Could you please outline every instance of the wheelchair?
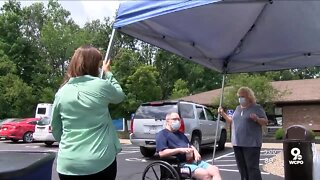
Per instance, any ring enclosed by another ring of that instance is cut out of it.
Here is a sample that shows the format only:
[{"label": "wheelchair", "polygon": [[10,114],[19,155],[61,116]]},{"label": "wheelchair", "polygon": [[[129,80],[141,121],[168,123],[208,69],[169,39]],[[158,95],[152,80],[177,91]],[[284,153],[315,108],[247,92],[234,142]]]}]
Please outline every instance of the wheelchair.
[{"label": "wheelchair", "polygon": [[182,167],[182,165],[176,157],[172,156],[171,157],[161,158],[159,156],[159,160],[153,162],[146,167],[144,171],[142,176],[142,180],[187,180],[185,179],[193,180],[191,170],[189,167]]}]

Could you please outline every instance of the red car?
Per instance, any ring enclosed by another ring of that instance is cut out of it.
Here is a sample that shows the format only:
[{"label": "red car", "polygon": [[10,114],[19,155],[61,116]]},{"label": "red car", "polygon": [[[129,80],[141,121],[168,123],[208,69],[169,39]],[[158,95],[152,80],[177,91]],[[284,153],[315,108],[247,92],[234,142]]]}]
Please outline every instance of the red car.
[{"label": "red car", "polygon": [[19,140],[23,140],[24,142],[29,143],[33,142],[33,132],[35,131],[35,127],[37,123],[41,118],[26,118],[22,119],[18,119],[15,121],[7,123],[2,124],[0,131],[0,137],[4,137],[4,138],[12,140],[14,142],[18,142]]}]

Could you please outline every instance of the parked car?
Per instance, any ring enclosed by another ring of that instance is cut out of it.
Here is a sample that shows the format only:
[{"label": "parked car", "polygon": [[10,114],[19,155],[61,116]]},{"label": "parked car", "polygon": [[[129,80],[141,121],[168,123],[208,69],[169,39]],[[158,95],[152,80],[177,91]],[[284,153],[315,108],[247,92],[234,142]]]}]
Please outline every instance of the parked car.
[{"label": "parked car", "polygon": [[2,124],[16,121],[20,121],[22,119],[20,118],[8,118],[0,120],[0,130],[2,125]]},{"label": "parked car", "polygon": [[48,117],[50,117],[52,113],[52,110],[53,104],[47,103],[39,103],[37,106],[36,111],[35,118]]},{"label": "parked car", "polygon": [[56,141],[52,134],[51,127],[51,118],[47,117],[43,117],[40,121],[38,121],[36,126],[35,128],[35,132],[33,133],[33,137],[35,141],[40,141],[44,142],[47,146],[51,146]]},{"label": "parked car", "polygon": [[[140,147],[141,154],[146,157],[150,157],[154,155],[156,150],[155,148],[156,144],[155,139],[156,134],[165,127],[165,120],[166,114],[173,112],[177,112],[182,119],[181,126],[179,130],[185,134],[193,145],[200,152],[200,147],[204,145],[209,145],[214,144],[217,121],[217,119],[211,111],[205,106],[191,102],[181,101],[168,101],[164,102],[144,103],[138,108],[131,121],[130,128],[130,139],[131,143]],[[226,125],[225,121],[219,121],[217,140],[218,149],[222,150],[225,148],[225,144],[227,137]]]},{"label": "parked car", "polygon": [[36,123],[41,119],[39,118],[25,118],[23,119],[17,119],[11,122],[3,123],[0,130],[0,137],[5,137],[3,138],[9,139],[14,142],[18,142],[19,140],[23,140],[24,142],[29,143],[33,142],[33,131],[34,133]]}]

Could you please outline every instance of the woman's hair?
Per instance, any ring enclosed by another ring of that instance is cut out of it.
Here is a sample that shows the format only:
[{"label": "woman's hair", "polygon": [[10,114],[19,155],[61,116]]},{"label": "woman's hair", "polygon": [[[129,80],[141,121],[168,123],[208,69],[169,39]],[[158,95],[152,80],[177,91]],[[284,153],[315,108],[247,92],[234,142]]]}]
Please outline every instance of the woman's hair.
[{"label": "woman's hair", "polygon": [[75,50],[75,52],[71,59],[71,60],[64,78],[64,83],[60,86],[62,86],[69,81],[68,80],[72,77],[76,77],[85,75],[89,75],[93,76],[98,77],[99,73],[99,69],[98,69],[100,61],[102,61],[102,56],[100,52],[100,51],[93,47],[88,45],[84,45],[86,46],[82,46]]},{"label": "woman's hair", "polygon": [[237,92],[238,97],[239,95],[239,93],[242,92],[246,94],[251,104],[252,103],[256,103],[256,98],[253,91],[248,87],[240,87]]}]

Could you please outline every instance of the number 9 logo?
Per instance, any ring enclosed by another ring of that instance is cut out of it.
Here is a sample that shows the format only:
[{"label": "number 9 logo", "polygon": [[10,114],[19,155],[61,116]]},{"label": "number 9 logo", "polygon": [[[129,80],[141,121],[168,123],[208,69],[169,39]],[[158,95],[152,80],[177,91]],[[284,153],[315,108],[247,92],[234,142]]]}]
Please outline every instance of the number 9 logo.
[{"label": "number 9 logo", "polygon": [[291,153],[292,156],[294,156],[293,160],[301,160],[302,158],[302,156],[300,154],[301,152],[299,148],[292,148]]}]

